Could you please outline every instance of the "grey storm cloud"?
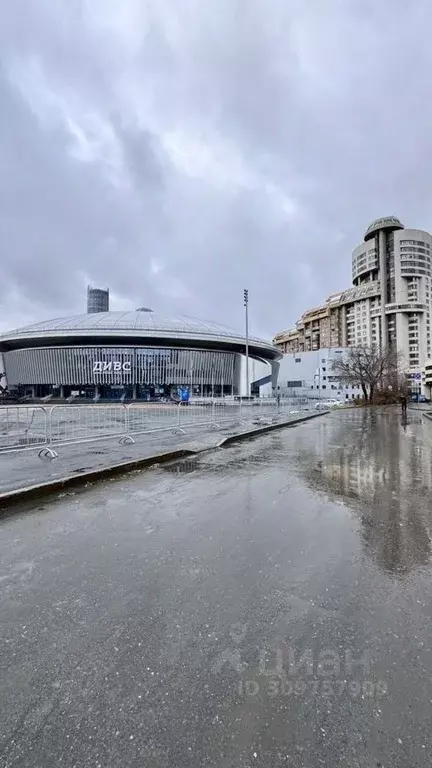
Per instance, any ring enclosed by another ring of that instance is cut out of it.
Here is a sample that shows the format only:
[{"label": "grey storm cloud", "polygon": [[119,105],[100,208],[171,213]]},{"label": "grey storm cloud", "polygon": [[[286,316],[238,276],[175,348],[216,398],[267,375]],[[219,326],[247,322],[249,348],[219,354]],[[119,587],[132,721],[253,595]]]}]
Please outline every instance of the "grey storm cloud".
[{"label": "grey storm cloud", "polygon": [[145,305],[168,312],[190,314],[241,327],[243,286],[249,288],[252,331],[268,336],[292,324],[306,307],[320,303],[327,294],[350,285],[350,255],[372,218],[395,213],[406,224],[432,230],[432,111],[429,86],[432,59],[429,38],[432,10],[429,0],[372,2],[352,0],[158,0],[84,0],[74,3],[25,0],[4,4],[0,29],[0,242],[2,271],[0,285],[0,329],[84,309],[86,283],[111,286],[113,309]]}]

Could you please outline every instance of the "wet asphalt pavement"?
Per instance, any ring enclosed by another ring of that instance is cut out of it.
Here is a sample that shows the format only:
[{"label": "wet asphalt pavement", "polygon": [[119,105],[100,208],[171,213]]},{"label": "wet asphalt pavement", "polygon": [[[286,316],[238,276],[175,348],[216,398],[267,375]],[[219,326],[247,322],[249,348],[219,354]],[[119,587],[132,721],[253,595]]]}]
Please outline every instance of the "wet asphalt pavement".
[{"label": "wet asphalt pavement", "polygon": [[432,764],[432,635],[431,612],[432,424],[411,411],[404,426],[397,410],[336,412],[317,420],[171,466],[113,481],[0,520],[1,652],[0,764],[6,768],[129,768],[274,767],[317,768],[425,768]]}]

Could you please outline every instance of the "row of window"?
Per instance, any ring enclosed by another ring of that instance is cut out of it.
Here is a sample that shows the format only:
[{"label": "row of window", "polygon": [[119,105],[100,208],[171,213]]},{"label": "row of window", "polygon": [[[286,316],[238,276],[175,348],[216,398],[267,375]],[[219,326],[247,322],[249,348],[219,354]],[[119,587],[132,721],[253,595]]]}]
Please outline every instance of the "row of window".
[{"label": "row of window", "polygon": [[421,266],[416,264],[415,266],[407,268],[406,266],[401,267],[401,275],[408,275],[413,273],[418,274],[426,275],[430,274],[430,269],[427,271],[424,269],[418,267]]},{"label": "row of window", "polygon": [[356,266],[364,265],[368,262],[369,263],[376,263],[378,258],[377,255],[370,255],[366,256],[366,254],[363,254],[362,256],[353,261],[358,265]]},{"label": "row of window", "polygon": [[426,247],[429,251],[430,245],[427,243],[423,241],[411,240],[405,239],[401,239],[400,242],[402,246],[402,244],[409,245],[418,245]]},{"label": "row of window", "polygon": [[354,277],[358,276],[361,272],[377,269],[377,263],[375,260],[374,262],[362,263],[357,264],[356,270],[353,274]]},{"label": "row of window", "polygon": [[405,266],[406,267],[419,266],[417,267],[423,268],[430,269],[430,265],[429,260],[422,256],[417,255],[413,256],[407,255],[403,255],[401,258],[401,267]]},{"label": "row of window", "polygon": [[401,258],[406,258],[407,254],[412,254],[419,257],[425,258],[429,260],[431,256],[430,252],[423,248],[409,247],[399,249],[401,253]]}]

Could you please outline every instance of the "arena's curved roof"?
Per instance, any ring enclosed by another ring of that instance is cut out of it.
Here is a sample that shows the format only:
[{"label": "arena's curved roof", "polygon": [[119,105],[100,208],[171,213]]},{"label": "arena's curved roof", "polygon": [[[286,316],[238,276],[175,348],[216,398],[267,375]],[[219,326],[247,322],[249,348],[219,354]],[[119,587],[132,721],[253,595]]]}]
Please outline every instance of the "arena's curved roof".
[{"label": "arena's curved roof", "polygon": [[404,226],[397,217],[393,216],[388,216],[390,217],[385,217],[374,220],[369,226],[366,231],[364,238],[365,241],[372,238],[380,229],[389,229],[393,230],[398,229],[404,229]]},{"label": "arena's curved roof", "polygon": [[[87,337],[121,338],[123,343],[127,337],[132,343],[149,339],[181,340],[186,341],[191,340],[212,343],[228,343],[236,345],[245,345],[245,337],[229,327],[187,316],[173,316],[144,309],[133,311],[112,311],[101,313],[72,315],[39,322],[10,331],[0,336],[0,347],[27,341],[38,342],[43,345],[45,340],[62,339],[64,344],[66,338],[80,339]],[[281,354],[270,342],[253,337],[249,337],[250,344],[263,351],[272,352],[271,357],[278,358]]]}]

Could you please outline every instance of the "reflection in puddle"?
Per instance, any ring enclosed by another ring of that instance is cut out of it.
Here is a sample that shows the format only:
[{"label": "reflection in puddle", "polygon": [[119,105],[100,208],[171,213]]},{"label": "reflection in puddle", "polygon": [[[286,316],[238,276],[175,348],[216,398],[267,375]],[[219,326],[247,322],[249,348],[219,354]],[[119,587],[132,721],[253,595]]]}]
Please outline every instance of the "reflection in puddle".
[{"label": "reflection in puddle", "polygon": [[415,567],[429,563],[431,548],[432,505],[431,500],[432,476],[432,446],[423,425],[415,419],[402,425],[398,412],[377,410],[351,414],[333,422],[332,434],[327,444],[317,445],[314,460],[304,452],[299,457],[309,484],[344,500],[354,511],[360,520],[362,528],[361,533],[367,553],[384,569],[397,574],[406,574]]}]

